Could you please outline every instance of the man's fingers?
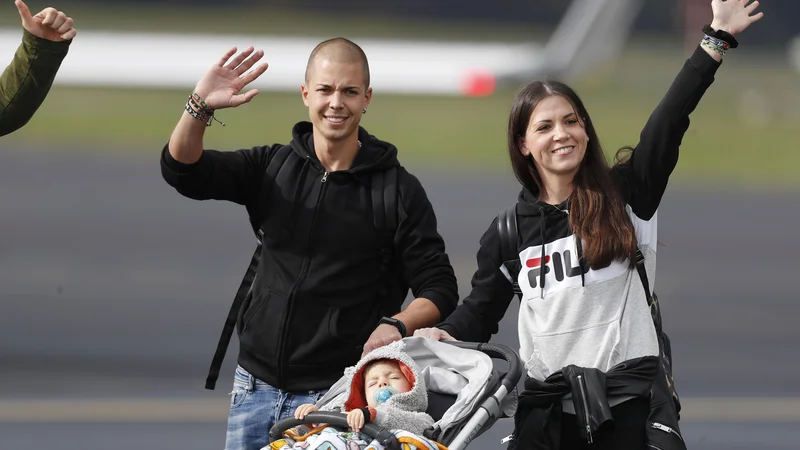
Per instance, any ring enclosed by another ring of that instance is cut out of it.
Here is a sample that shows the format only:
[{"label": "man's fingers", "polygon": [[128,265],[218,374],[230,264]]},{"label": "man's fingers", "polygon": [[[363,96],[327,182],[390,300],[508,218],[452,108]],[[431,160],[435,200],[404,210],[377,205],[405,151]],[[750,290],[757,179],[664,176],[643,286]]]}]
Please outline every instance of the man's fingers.
[{"label": "man's fingers", "polygon": [[362,352],[362,357],[364,356],[373,350],[383,345],[380,341],[370,340],[365,344],[363,354]]},{"label": "man's fingers", "polygon": [[265,62],[261,64],[254,69],[248,72],[241,76],[242,80],[247,84],[249,84],[260,76],[266,71],[268,67],[268,63]]},{"label": "man's fingers", "polygon": [[64,21],[56,30],[59,33],[63,34],[70,30],[74,24],[74,20],[72,18],[66,17]]},{"label": "man's fingers", "polygon": [[68,31],[60,36],[64,41],[72,39],[76,36],[77,32],[74,28]]},{"label": "man's fingers", "polygon": [[42,25],[49,26],[53,23],[57,16],[58,12],[55,8],[49,7],[43,10],[34,17],[42,19]]},{"label": "man's fingers", "polygon": [[376,346],[373,348],[378,348],[392,343],[397,339],[393,337],[383,337],[378,341]]},{"label": "man's fingers", "polygon": [[371,351],[373,350],[373,346],[372,346],[371,342],[368,341],[364,346],[364,349],[362,353],[361,357],[363,357]]},{"label": "man's fingers", "polygon": [[234,69],[240,65],[249,55],[253,53],[254,49],[252,46],[248,46],[245,50],[241,52],[237,55],[229,62],[224,67],[231,69]]},{"label": "man's fingers", "polygon": [[233,96],[231,102],[231,106],[235,107],[251,101],[259,92],[257,89],[253,89],[245,93]]},{"label": "man's fingers", "polygon": [[389,326],[392,330],[388,334],[383,330],[380,325],[364,345],[362,357],[371,351],[375,349],[392,343],[403,338],[395,327]]},{"label": "man's fingers", "polygon": [[66,14],[63,14],[65,13],[58,11],[53,21],[49,26],[51,28],[55,30],[57,30],[66,22],[67,18]]},{"label": "man's fingers", "polygon": [[15,0],[15,4],[18,10],[20,16],[23,22],[23,23],[27,23],[32,19],[30,11],[27,5],[21,0]]},{"label": "man's fingers", "polygon": [[258,61],[264,56],[263,50],[258,50],[253,52],[251,56],[247,58],[237,66],[234,70],[240,75],[244,73],[254,65]]},{"label": "man's fingers", "polygon": [[221,67],[223,67],[226,63],[237,50],[237,47],[232,47],[226,52],[216,64],[216,66]]}]

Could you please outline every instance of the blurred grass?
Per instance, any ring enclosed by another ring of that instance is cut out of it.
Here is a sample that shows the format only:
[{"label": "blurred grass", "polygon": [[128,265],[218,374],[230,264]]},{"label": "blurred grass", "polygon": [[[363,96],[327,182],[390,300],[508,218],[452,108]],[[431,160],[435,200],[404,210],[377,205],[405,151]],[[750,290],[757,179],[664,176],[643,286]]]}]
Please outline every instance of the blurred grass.
[{"label": "blurred grass", "polygon": [[[692,123],[681,148],[681,157],[675,177],[697,183],[752,184],[800,186],[793,169],[800,163],[795,129],[800,117],[800,91],[797,74],[789,69],[780,54],[766,49],[747,49],[746,40],[742,47],[730,53],[692,118]],[[402,162],[451,168],[506,169],[507,161],[505,138],[506,118],[516,88],[510,85],[485,98],[383,95],[376,91],[370,109],[362,124],[373,134],[398,146]],[[68,148],[107,153],[154,154],[163,146],[180,114],[191,85],[185,91],[155,90],[99,89],[56,86],[36,116],[24,129],[3,139],[3,146]],[[619,146],[636,144],[641,129],[688,55],[679,45],[680,37],[637,37],[621,57],[577,80],[569,80],[581,95],[597,127],[604,148],[612,155]],[[262,13],[231,10],[193,12],[189,23],[184,10],[104,10],[96,8],[73,13],[86,28],[102,28],[111,23],[109,14],[128,19],[115,22],[113,28],[181,30],[207,26],[219,32],[240,32],[337,34],[345,27],[367,34],[385,36],[414,36],[427,38],[469,36],[492,36],[493,26],[459,25],[432,27],[418,23],[405,28],[389,18],[378,20],[349,16],[345,22],[289,13]],[[262,92],[254,101],[241,107],[217,112],[226,127],[215,124],[206,133],[207,148],[231,149],[289,141],[292,124],[308,117],[298,94]],[[522,31],[505,29],[520,38]]]}]

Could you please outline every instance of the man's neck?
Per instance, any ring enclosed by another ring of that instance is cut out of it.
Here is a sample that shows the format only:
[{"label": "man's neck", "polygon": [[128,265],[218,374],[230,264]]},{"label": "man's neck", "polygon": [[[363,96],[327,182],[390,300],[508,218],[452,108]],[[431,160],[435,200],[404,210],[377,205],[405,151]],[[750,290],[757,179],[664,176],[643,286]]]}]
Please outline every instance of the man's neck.
[{"label": "man's neck", "polygon": [[351,137],[338,141],[330,141],[318,134],[315,129],[314,136],[314,150],[316,155],[327,173],[342,170],[346,170],[350,168],[360,148],[360,144],[356,132]]}]

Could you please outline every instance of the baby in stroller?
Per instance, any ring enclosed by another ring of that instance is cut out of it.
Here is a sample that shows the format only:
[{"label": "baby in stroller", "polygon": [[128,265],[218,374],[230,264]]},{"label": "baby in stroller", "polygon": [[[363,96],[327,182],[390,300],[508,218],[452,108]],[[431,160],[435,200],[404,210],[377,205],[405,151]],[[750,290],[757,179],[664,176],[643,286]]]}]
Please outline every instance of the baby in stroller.
[{"label": "baby in stroller", "polygon": [[[321,409],[331,411],[339,410],[347,413],[347,423],[353,431],[359,432],[365,423],[373,422],[387,429],[402,429],[412,433],[421,435],[426,429],[434,424],[433,418],[425,412],[428,406],[428,395],[424,379],[415,361],[402,350],[403,342],[399,341],[392,344],[375,349],[363,357],[356,366],[345,370],[344,377],[350,380],[343,402],[332,402]],[[301,421],[306,415],[319,409],[316,405],[306,404],[296,408],[295,417]]]},{"label": "baby in stroller", "polygon": [[[264,450],[324,449],[367,450],[400,448],[422,450],[461,449],[501,417],[513,413],[516,397],[512,391],[521,376],[521,364],[516,352],[505,347],[488,344],[442,342],[420,337],[410,337],[372,351],[354,366],[345,370],[345,374],[316,405],[303,405],[297,409],[295,418],[284,419],[273,427],[270,433],[271,442]],[[508,372],[498,372],[492,362],[492,358],[504,359],[509,365]]]}]

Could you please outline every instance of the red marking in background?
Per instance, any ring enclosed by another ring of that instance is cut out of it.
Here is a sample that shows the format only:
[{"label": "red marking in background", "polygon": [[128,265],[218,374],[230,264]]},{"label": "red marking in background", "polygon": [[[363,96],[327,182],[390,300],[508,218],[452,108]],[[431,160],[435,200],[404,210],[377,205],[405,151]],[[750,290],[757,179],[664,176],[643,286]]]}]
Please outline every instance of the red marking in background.
[{"label": "red marking in background", "polygon": [[464,95],[471,96],[487,96],[492,94],[496,87],[496,81],[494,75],[488,71],[480,69],[476,69],[466,74],[463,79],[461,87],[461,90]]}]

